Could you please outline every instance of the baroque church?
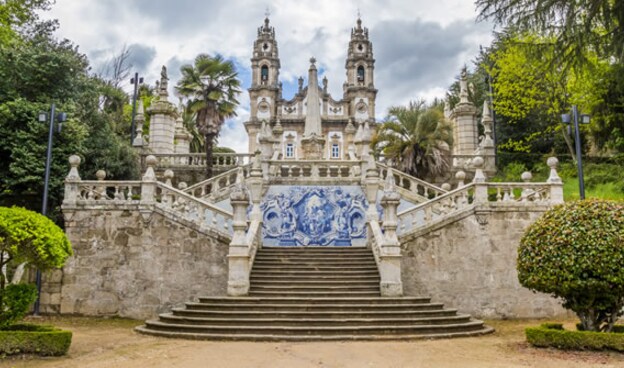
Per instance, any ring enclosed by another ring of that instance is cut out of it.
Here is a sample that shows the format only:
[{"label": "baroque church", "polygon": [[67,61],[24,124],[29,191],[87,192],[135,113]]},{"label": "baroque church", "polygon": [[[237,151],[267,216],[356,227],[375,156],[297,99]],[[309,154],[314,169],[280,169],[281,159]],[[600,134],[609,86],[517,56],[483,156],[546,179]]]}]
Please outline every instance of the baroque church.
[{"label": "baroque church", "polygon": [[377,92],[374,83],[374,64],[373,51],[367,28],[362,27],[362,21],[358,18],[356,27],[352,29],[345,66],[346,70],[346,81],[343,85],[343,96],[337,100],[328,93],[328,81],[326,77],[322,79],[322,86],[318,85],[318,73],[314,58],[310,59],[308,78],[308,85],[304,87],[304,80],[301,76],[298,81],[298,91],[292,99],[285,99],[282,94],[282,84],[279,78],[281,64],[275,30],[271,25],[267,16],[262,27],[258,28],[251,61],[252,71],[252,81],[249,90],[251,105],[250,120],[244,124],[249,136],[249,152],[254,152],[260,148],[261,143],[274,143],[269,158],[278,159],[307,159],[348,160],[364,154],[370,140],[370,127],[375,121],[375,100]]}]

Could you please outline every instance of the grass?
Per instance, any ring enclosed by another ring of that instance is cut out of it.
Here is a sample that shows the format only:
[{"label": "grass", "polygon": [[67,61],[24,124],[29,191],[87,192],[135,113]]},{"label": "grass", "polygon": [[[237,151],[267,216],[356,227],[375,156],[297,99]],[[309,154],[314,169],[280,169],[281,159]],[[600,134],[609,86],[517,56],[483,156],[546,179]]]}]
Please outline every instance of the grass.
[{"label": "grass", "polygon": [[[599,184],[594,187],[585,187],[585,194],[586,198],[591,198],[615,200],[624,200],[624,194],[618,188],[616,183],[610,182],[607,183]],[[579,188],[579,183],[577,178],[568,178],[564,180],[564,199],[567,201],[580,199]]]}]

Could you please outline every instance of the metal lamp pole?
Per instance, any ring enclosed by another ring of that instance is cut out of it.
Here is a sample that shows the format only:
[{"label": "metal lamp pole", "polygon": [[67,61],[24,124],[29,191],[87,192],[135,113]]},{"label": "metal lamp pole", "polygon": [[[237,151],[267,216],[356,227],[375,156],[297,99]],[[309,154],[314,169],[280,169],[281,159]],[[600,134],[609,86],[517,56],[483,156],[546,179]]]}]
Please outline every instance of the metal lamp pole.
[{"label": "metal lamp pole", "polygon": [[[49,117],[49,129],[46,161],[44,183],[43,199],[42,204],[42,209],[41,211],[42,215],[47,216],[48,208],[48,199],[49,183],[52,152],[54,127],[55,117],[59,122],[59,131],[60,133],[62,124],[66,119],[66,113],[60,113],[56,116],[55,109],[55,104],[52,102]],[[41,272],[38,268],[36,274],[37,299],[34,306],[34,315],[37,316],[40,314],[40,304],[41,282]],[[39,113],[39,122],[45,122],[47,118],[47,113]]]},{"label": "metal lamp pole", "polygon": [[130,144],[132,145],[134,140],[135,134],[135,123],[136,107],[136,103],[138,91],[138,86],[143,83],[143,77],[139,78],[138,72],[137,74],[136,72],[134,78],[131,79],[131,84],[135,85],[134,86],[133,99],[133,103],[131,123],[131,140]]},{"label": "metal lamp pole", "polygon": [[[589,124],[590,120],[590,116],[583,113],[580,117],[581,121],[579,121],[579,114],[577,105],[572,105],[572,118],[574,123],[575,137],[575,148],[577,159],[577,167],[579,182],[579,189],[580,199],[585,200],[584,173],[583,175],[582,158],[581,145],[579,123],[585,124]],[[562,121],[567,124],[570,124],[571,122],[570,114],[562,114]]]}]

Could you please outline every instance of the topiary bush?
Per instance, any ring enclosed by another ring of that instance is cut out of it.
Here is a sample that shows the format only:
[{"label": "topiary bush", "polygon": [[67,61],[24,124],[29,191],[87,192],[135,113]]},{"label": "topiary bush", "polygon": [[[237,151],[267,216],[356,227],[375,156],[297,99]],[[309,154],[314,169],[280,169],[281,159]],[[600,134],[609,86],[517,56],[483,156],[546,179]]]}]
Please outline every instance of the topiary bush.
[{"label": "topiary bush", "polygon": [[37,297],[37,288],[31,284],[16,284],[14,285],[9,285],[4,289],[0,289],[0,300],[2,300],[2,304],[0,304],[0,329],[6,328],[24,317],[28,311],[31,304],[34,303]]},{"label": "topiary bush", "polygon": [[612,333],[605,333],[590,331],[571,331],[565,330],[561,324],[544,324],[538,327],[530,327],[525,330],[527,341],[532,345],[539,347],[552,347],[560,349],[575,350],[614,350],[624,352],[624,335],[622,326],[615,326],[617,331]]},{"label": "topiary bush", "polygon": [[520,242],[517,265],[519,281],[524,286],[532,290],[551,294],[563,300],[563,306],[575,312],[580,319],[582,330],[589,331],[611,331],[624,306],[624,203],[615,201],[593,200],[584,200],[565,203],[551,209],[529,227]]},{"label": "topiary bush", "polygon": [[27,324],[17,324],[0,330],[0,354],[10,355],[15,354],[34,354],[44,356],[58,356],[66,354],[71,344],[72,336],[72,332],[58,329],[51,326]]}]

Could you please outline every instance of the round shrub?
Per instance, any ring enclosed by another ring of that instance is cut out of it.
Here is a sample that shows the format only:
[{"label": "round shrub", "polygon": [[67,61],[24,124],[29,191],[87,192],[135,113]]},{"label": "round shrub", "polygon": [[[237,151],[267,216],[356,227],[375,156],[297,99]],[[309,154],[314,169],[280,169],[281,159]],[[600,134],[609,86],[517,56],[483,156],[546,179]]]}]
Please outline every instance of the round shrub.
[{"label": "round shrub", "polygon": [[620,202],[599,200],[586,200],[565,203],[551,209],[530,226],[521,240],[518,252],[518,275],[520,283],[531,290],[548,293],[563,300],[563,306],[575,312],[580,319],[582,329],[593,331],[611,331],[624,306],[624,203]]}]

